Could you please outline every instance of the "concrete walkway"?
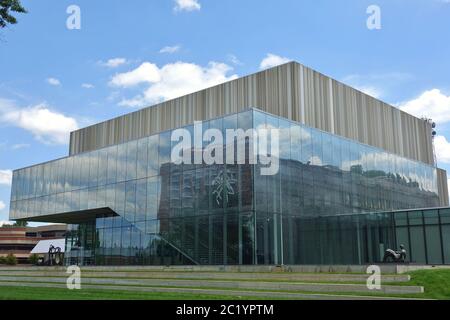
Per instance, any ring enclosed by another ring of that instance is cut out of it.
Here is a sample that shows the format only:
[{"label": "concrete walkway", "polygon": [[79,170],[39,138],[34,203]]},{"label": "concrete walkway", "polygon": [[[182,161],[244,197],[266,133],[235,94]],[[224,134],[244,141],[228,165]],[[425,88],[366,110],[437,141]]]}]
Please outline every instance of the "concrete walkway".
[{"label": "concrete walkway", "polygon": [[[247,272],[243,273],[231,272],[178,272],[174,271],[170,272],[152,271],[97,271],[81,268],[83,277],[129,278],[132,279],[193,279],[216,280],[255,280],[301,282],[358,282],[365,283],[369,275],[365,274],[337,274],[315,273],[251,273]],[[65,270],[21,270],[17,271],[13,270],[2,270],[0,267],[0,276],[24,276],[47,277],[52,277],[56,276],[67,277]],[[406,282],[410,281],[410,275],[382,275],[382,282],[389,283]]]}]

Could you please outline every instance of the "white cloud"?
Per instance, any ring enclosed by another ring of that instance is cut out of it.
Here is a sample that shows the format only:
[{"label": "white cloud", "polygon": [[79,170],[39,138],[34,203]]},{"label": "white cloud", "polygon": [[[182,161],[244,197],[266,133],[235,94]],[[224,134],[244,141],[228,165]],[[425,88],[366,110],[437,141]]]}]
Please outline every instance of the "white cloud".
[{"label": "white cloud", "polygon": [[261,61],[260,65],[260,69],[266,69],[280,65],[288,62],[292,60],[291,59],[284,57],[279,56],[271,53],[268,53],[266,57]]},{"label": "white cloud", "polygon": [[231,62],[232,64],[240,66],[240,65],[244,65],[243,64],[234,54],[230,54],[229,53],[228,58]]},{"label": "white cloud", "polygon": [[61,84],[60,80],[52,77],[51,77],[46,80],[48,84],[52,85],[53,86],[60,86]]},{"label": "white cloud", "polygon": [[387,73],[375,73],[363,75],[359,74],[352,74],[347,76],[342,79],[342,82],[375,98],[379,99],[385,96],[397,86],[401,84],[414,78],[411,74],[407,73],[397,72],[389,72]]},{"label": "white cloud", "polygon": [[404,111],[413,115],[420,118],[425,117],[430,118],[437,123],[443,124],[444,123],[450,122],[450,96],[447,96],[438,89],[433,89],[424,92],[418,97],[414,99],[400,104],[399,108]]},{"label": "white cloud", "polygon": [[33,106],[20,108],[20,107],[15,106],[13,102],[9,100],[0,99],[0,123],[4,123],[21,128],[30,132],[35,138],[44,143],[53,144],[66,144],[69,138],[69,133],[79,128],[76,119],[66,116],[58,111],[53,111],[44,103]]},{"label": "white cloud", "polygon": [[90,89],[94,88],[94,85],[93,85],[89,83],[83,83],[81,86],[81,87],[86,89]]},{"label": "white cloud", "polygon": [[[438,89],[431,89],[424,92],[417,97],[409,101],[404,102],[397,105],[400,109],[415,116],[420,118],[424,117],[433,119],[433,121],[439,124],[445,124],[450,122],[450,96],[447,96]],[[434,143],[437,161],[440,163],[450,164],[450,143],[445,136],[439,135],[434,138]]]},{"label": "white cloud", "polygon": [[115,68],[128,63],[128,60],[124,58],[113,58],[106,61],[107,62],[99,61],[99,64],[105,67],[111,68]]},{"label": "white cloud", "polygon": [[129,72],[117,74],[110,80],[110,85],[118,87],[122,87],[126,88],[135,86],[141,83],[155,83],[161,80],[160,70],[155,64],[147,62],[143,62],[140,66],[133,70]]},{"label": "white cloud", "polygon": [[0,201],[0,211],[6,208],[6,206],[4,202],[2,201]]},{"label": "white cloud", "polygon": [[[450,178],[448,178],[447,182],[447,186],[450,186]],[[450,198],[450,188],[448,188],[449,196]]]},{"label": "white cloud", "polygon": [[178,62],[167,64],[160,68],[155,64],[148,62],[144,62],[137,68],[129,72],[115,75],[110,81],[110,85],[118,87],[127,88],[136,86],[140,84],[145,84],[149,85],[143,93],[131,99],[122,100],[118,105],[130,107],[140,107],[151,104],[174,98],[212,86],[237,78],[237,75],[227,75],[233,69],[225,63],[210,62],[206,67],[200,66],[192,63]]},{"label": "white cloud", "polygon": [[15,150],[17,150],[27,148],[31,146],[31,145],[26,143],[22,143],[20,144],[16,144],[12,145],[12,149]]},{"label": "white cloud", "polygon": [[414,78],[412,74],[400,72],[389,72],[387,73],[375,73],[363,75],[359,74],[351,74],[343,78],[342,82],[357,83],[361,83],[374,82],[378,83],[389,82],[389,83],[394,82],[402,82],[410,80]]},{"label": "white cloud", "polygon": [[172,54],[179,51],[181,48],[181,46],[177,45],[175,46],[166,46],[162,48],[159,52],[160,53],[165,53]]},{"label": "white cloud", "polygon": [[449,164],[450,162],[450,144],[447,140],[446,137],[438,135],[434,138],[434,142],[437,161],[440,163],[445,163]]},{"label": "white cloud", "polygon": [[11,185],[12,177],[12,170],[6,169],[8,170],[0,170],[0,185]]},{"label": "white cloud", "polygon": [[11,225],[14,223],[11,221],[1,221],[0,219],[0,227],[4,226],[5,225]]},{"label": "white cloud", "polygon": [[175,0],[176,6],[175,4],[174,10],[177,11],[191,11],[200,10],[201,8],[201,4],[197,1],[199,0]]}]

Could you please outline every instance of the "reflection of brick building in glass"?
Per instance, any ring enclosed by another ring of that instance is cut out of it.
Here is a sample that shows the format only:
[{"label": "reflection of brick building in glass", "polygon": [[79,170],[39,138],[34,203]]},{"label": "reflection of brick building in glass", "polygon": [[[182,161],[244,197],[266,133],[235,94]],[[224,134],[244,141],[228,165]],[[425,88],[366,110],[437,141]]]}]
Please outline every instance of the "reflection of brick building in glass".
[{"label": "reflection of brick building in glass", "polygon": [[47,225],[49,226],[33,227],[20,227],[6,226],[0,227],[0,257],[5,257],[10,253],[17,257],[19,263],[28,263],[28,259],[30,255],[30,252],[40,240],[53,239],[60,239],[65,237],[66,229],[66,225]]}]

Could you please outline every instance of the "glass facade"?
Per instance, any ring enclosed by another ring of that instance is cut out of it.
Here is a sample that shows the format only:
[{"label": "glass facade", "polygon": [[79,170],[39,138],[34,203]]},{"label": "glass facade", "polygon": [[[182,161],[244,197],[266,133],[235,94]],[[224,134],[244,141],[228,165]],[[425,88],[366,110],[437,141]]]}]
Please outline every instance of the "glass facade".
[{"label": "glass facade", "polygon": [[[171,130],[140,139],[14,171],[10,215],[14,219],[30,219],[50,216],[52,222],[70,213],[74,221],[68,234],[66,256],[68,263],[99,264],[285,264],[346,262],[361,263],[376,260],[380,249],[341,255],[317,241],[318,230],[328,230],[325,235],[331,235],[329,228],[335,228],[338,239],[324,240],[353,246],[356,242],[349,233],[340,228],[347,225],[353,228],[353,218],[370,229],[373,223],[379,227],[392,225],[382,217],[362,213],[439,206],[436,171],[434,167],[399,156],[253,109],[204,122],[203,129],[214,128],[224,133],[226,129],[279,128],[279,170],[277,174],[268,176],[261,175],[261,164],[189,164],[171,164],[171,150],[179,142],[171,142]],[[439,242],[425,227],[421,229],[408,225],[408,232],[431,243]],[[78,222],[74,213],[91,211],[93,215]],[[95,212],[102,208],[111,208],[117,215],[102,215]],[[386,230],[386,244],[395,244],[395,238]],[[417,260],[427,258],[429,262],[438,261],[436,256],[421,255]],[[185,127],[190,131],[194,145],[194,125]],[[322,250],[321,259],[317,258],[317,250]],[[313,244],[308,238],[308,234],[315,239]],[[192,160],[195,152],[194,148],[190,151]],[[248,161],[249,140],[246,145]],[[222,150],[226,158],[227,147]]]},{"label": "glass facade", "polygon": [[315,217],[283,217],[285,229],[283,235],[284,255],[283,263],[288,264],[354,264],[377,263],[382,262],[385,249],[399,249],[400,245],[404,245],[407,252],[407,262],[421,264],[450,264],[450,208],[439,208],[436,209],[397,211]]}]

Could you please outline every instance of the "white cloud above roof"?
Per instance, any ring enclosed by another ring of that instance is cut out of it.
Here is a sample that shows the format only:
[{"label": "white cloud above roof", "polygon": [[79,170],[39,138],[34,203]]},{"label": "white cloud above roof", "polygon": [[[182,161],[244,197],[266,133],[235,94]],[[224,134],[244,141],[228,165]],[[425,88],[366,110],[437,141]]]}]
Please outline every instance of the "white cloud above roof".
[{"label": "white cloud above roof", "polygon": [[112,58],[106,61],[107,62],[101,61],[97,62],[102,66],[109,68],[116,68],[122,65],[129,63],[129,61],[128,60],[124,58],[119,57],[117,58]]},{"label": "white cloud above roof", "polygon": [[162,48],[159,52],[160,53],[165,53],[172,54],[178,52],[181,48],[181,46],[180,45],[176,45],[174,46],[166,46]]},{"label": "white cloud above roof", "polygon": [[61,84],[60,80],[56,78],[51,77],[46,79],[47,83],[53,86],[60,86]]},{"label": "white cloud above roof", "polygon": [[201,9],[201,5],[198,0],[175,0],[175,5],[174,10],[177,11],[197,11]]},{"label": "white cloud above roof", "polygon": [[260,66],[260,68],[261,70],[270,68],[286,63],[291,61],[291,59],[273,54],[272,53],[268,53],[265,58],[261,61]]},{"label": "white cloud above roof", "polygon": [[11,225],[14,223],[10,221],[6,221],[0,220],[0,227],[2,227],[4,225]]},{"label": "white cloud above roof", "polygon": [[438,163],[441,163],[450,164],[450,143],[446,138],[445,136],[439,135],[434,138],[434,141],[436,156]]},{"label": "white cloud above roof", "polygon": [[90,89],[94,88],[94,85],[93,85],[89,83],[83,83],[81,86],[81,87],[86,89]]},{"label": "white cloud above roof", "polygon": [[402,110],[415,116],[420,118],[425,117],[433,119],[436,123],[441,124],[445,123],[450,122],[450,96],[448,96],[443,93],[438,89],[432,89],[424,92],[417,97],[411,100],[401,103],[399,107]]},{"label": "white cloud above roof", "polygon": [[12,177],[12,170],[7,169],[5,170],[0,170],[0,185],[11,185]]},{"label": "white cloud above roof", "polygon": [[15,105],[13,101],[0,98],[0,123],[2,123],[24,129],[32,134],[38,141],[48,144],[67,144],[70,132],[78,129],[78,124],[76,119],[72,117],[64,115],[63,113],[53,110],[45,103],[41,103],[33,106],[25,107],[19,107]]},{"label": "white cloud above roof", "polygon": [[141,107],[181,96],[237,78],[236,74],[229,75],[233,68],[224,63],[215,62],[211,62],[206,66],[202,66],[192,63],[180,62],[170,63],[165,65],[160,68],[155,63],[145,62],[135,69],[125,73],[119,73],[111,78],[110,85],[114,87],[127,88],[135,87],[142,84],[146,85],[142,93],[130,99],[123,99],[118,105],[129,107]]}]

